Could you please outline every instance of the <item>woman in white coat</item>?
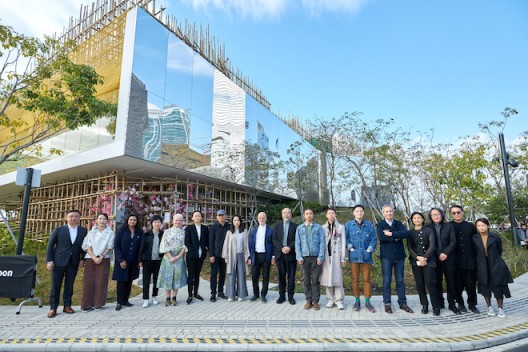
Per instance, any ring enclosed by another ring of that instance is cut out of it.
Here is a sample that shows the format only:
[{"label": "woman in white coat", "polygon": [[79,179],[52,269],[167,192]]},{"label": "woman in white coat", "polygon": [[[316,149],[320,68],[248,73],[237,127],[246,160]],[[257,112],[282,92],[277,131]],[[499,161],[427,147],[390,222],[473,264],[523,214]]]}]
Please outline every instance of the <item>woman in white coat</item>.
[{"label": "woman in white coat", "polygon": [[327,222],[322,226],[326,244],[325,259],[323,263],[323,269],[321,279],[321,285],[326,287],[327,308],[332,308],[335,304],[339,310],[343,310],[344,306],[343,269],[347,260],[346,241],[346,235],[344,226],[337,222],[335,209],[329,208],[326,213]]}]

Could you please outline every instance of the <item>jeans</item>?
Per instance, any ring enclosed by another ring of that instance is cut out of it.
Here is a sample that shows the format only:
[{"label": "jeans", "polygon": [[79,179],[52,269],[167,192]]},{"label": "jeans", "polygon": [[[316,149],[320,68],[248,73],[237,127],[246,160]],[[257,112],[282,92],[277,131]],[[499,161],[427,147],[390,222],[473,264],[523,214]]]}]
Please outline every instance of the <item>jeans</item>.
[{"label": "jeans", "polygon": [[400,259],[391,259],[381,258],[382,266],[382,270],[383,282],[382,286],[383,292],[383,300],[385,304],[391,304],[391,291],[392,273],[394,267],[394,272],[396,283],[398,298],[398,303],[400,306],[407,303],[405,294],[404,271],[404,258]]}]

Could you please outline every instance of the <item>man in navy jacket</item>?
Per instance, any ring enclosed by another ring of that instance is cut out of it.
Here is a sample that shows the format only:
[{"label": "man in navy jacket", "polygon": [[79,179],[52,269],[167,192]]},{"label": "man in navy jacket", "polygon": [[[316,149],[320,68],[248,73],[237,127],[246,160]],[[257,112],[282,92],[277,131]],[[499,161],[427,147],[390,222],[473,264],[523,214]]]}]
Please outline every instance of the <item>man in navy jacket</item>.
[{"label": "man in navy jacket", "polygon": [[[250,258],[248,260],[248,264],[252,265],[253,296],[249,301],[255,301],[260,298],[263,303],[267,302],[266,296],[268,291],[270,270],[271,266],[276,263],[273,254],[274,249],[272,240],[273,236],[273,229],[266,224],[267,220],[267,216],[264,212],[260,212],[257,217],[259,225],[257,228],[253,228],[250,232],[248,242]],[[262,289],[259,295],[259,287],[258,283],[261,272],[263,278]]]},{"label": "man in navy jacket", "polygon": [[413,313],[412,309],[408,306],[405,293],[404,272],[405,248],[404,250],[403,239],[409,237],[409,233],[402,223],[394,218],[394,208],[390,205],[383,205],[382,212],[384,219],[376,224],[377,235],[380,243],[380,256],[382,264],[382,270],[383,282],[382,286],[383,292],[383,299],[385,306],[385,312],[392,314],[391,299],[391,283],[393,269],[396,282],[397,291],[398,297],[398,303],[401,309],[409,313]]}]

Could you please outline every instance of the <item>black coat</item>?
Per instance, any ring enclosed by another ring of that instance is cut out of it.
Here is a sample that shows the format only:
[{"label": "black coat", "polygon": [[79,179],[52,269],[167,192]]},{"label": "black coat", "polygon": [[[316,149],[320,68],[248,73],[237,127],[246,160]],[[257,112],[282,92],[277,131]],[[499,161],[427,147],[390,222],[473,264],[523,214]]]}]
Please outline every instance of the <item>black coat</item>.
[{"label": "black coat", "polygon": [[[186,255],[186,259],[204,259],[207,255],[208,248],[209,242],[209,237],[208,226],[201,224],[201,234],[199,239],[198,234],[195,224],[190,224],[185,229],[185,245],[188,251]],[[201,247],[202,252],[200,257],[199,254],[199,247]]]},{"label": "black coat", "polygon": [[226,221],[222,226],[218,221],[209,227],[209,242],[208,249],[209,247],[210,256],[222,257],[222,251],[225,239],[227,232],[232,226]]},{"label": "black coat", "polygon": [[456,249],[457,267],[461,269],[470,270],[476,270],[476,248],[472,238],[474,234],[477,233],[475,225],[469,222],[465,221],[458,223],[451,221],[451,223],[455,229],[456,243]]},{"label": "black coat", "polygon": [[[139,249],[143,232],[140,228],[136,230],[132,239],[131,236],[131,231],[127,228],[118,230],[115,238],[114,247],[114,269],[112,279],[118,281],[128,281],[133,280],[139,277]],[[119,264],[123,261],[126,261],[127,265],[127,269],[122,269]],[[132,277],[128,277],[128,268],[132,265]]]},{"label": "black coat", "polygon": [[507,285],[509,283],[513,283],[513,279],[509,270],[501,255],[502,255],[502,242],[499,235],[490,232],[487,242],[487,261],[482,240],[480,234],[475,234],[473,237],[473,241],[475,245],[476,249],[477,277],[477,281],[482,285],[489,286],[488,278],[492,276],[494,285],[499,286]]},{"label": "black coat", "polygon": [[[283,247],[283,240],[284,232],[283,221],[281,220],[275,224],[273,228],[274,232],[272,239],[275,251],[275,256],[278,261],[281,258],[283,254],[281,250]],[[295,246],[295,238],[296,234],[297,224],[291,221],[290,221],[288,230],[287,239],[287,245],[290,249],[290,252],[284,256],[286,261],[296,261]]]},{"label": "black coat", "polygon": [[72,245],[70,235],[68,224],[54,229],[48,241],[46,253],[46,262],[54,262],[54,266],[62,267],[66,266],[71,256],[73,266],[77,267],[83,258],[85,253],[81,248],[83,241],[87,234],[87,229],[80,226],[77,227],[77,237]]},{"label": "black coat", "polygon": [[424,256],[427,260],[427,267],[436,268],[435,241],[434,234],[429,227],[425,227],[421,230],[411,230],[409,238],[408,237],[407,242],[409,253],[409,259],[412,266],[417,266],[416,261],[417,256]]},{"label": "black coat", "polygon": [[[447,259],[443,263],[446,265],[455,265],[456,261],[456,239],[455,232],[454,228],[451,223],[447,222],[442,222],[440,230],[440,246],[438,246],[438,242],[435,242],[435,253],[437,257],[442,253],[447,254]],[[436,241],[437,232],[435,227],[433,223],[425,225],[432,230],[435,235],[435,239]]]},{"label": "black coat", "polygon": [[[152,260],[152,250],[154,238],[154,234],[151,229],[142,236],[139,252],[139,261]],[[163,230],[158,233],[159,244],[161,244],[163,234]],[[161,259],[163,255],[158,253],[158,259]]]},{"label": "black coat", "polygon": [[[406,255],[402,239],[404,238],[408,238],[409,232],[400,221],[394,219],[391,227],[384,219],[376,224],[377,237],[378,237],[380,244],[380,259],[404,259]],[[386,236],[382,230],[388,230],[392,232],[392,236]]]}]

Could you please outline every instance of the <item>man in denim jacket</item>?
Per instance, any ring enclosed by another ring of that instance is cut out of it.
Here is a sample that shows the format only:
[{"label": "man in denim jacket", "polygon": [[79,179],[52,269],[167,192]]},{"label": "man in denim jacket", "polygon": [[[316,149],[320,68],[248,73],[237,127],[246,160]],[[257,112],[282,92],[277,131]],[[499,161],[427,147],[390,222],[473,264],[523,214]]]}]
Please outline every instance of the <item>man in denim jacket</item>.
[{"label": "man in denim jacket", "polygon": [[356,205],[353,209],[354,219],[345,223],[346,242],[352,277],[352,288],[355,299],[353,310],[360,311],[360,282],[359,277],[361,272],[363,280],[365,302],[365,306],[369,312],[375,313],[375,308],[370,304],[371,292],[371,281],[372,253],[376,250],[377,239],[373,224],[364,219],[364,207],[361,205]]},{"label": "man in denim jacket", "polygon": [[304,210],[304,216],[305,222],[297,227],[295,241],[295,249],[297,262],[302,268],[304,283],[304,291],[307,302],[303,308],[307,310],[312,308],[319,311],[320,285],[320,278],[322,271],[322,265],[325,258],[325,240],[322,228],[319,224],[313,222],[314,214],[312,209],[308,208]]}]

